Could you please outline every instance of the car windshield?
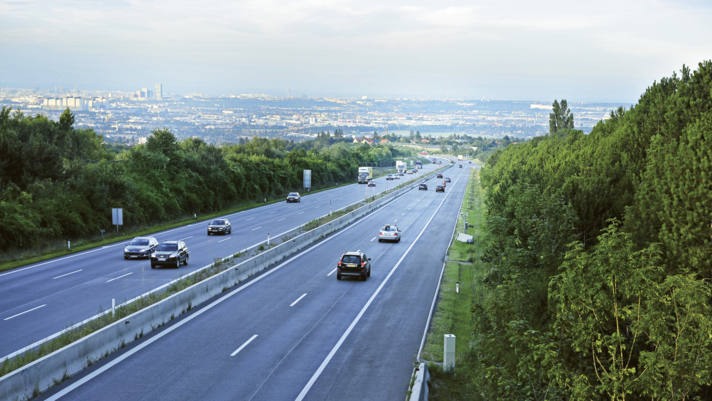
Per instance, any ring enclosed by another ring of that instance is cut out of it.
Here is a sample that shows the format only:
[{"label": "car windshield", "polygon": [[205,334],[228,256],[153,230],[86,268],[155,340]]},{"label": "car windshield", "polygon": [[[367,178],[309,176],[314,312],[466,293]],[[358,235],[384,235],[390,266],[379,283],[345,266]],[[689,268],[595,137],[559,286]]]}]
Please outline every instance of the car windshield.
[{"label": "car windshield", "polygon": [[348,255],[343,257],[342,262],[347,263],[360,263],[360,256]]},{"label": "car windshield", "polygon": [[174,251],[178,249],[178,248],[177,244],[162,244],[158,246],[158,251]]},{"label": "car windshield", "polygon": [[223,220],[215,220],[211,222],[211,225],[225,225],[225,221]]},{"label": "car windshield", "polygon": [[140,239],[133,239],[129,245],[140,246],[145,246],[149,245],[149,240],[147,239],[142,238]]},{"label": "car windshield", "polygon": [[397,231],[397,227],[393,226],[385,225],[382,230],[385,231],[390,231],[394,232]]},{"label": "car windshield", "polygon": [[299,194],[297,193],[289,193],[288,197],[289,196],[299,196]]}]

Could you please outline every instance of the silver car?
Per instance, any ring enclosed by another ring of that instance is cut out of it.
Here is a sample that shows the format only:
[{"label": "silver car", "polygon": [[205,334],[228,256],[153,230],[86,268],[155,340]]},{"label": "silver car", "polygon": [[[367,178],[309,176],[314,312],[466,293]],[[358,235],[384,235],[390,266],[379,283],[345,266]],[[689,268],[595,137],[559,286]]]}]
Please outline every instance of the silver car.
[{"label": "silver car", "polygon": [[401,232],[396,225],[386,224],[381,229],[379,235],[379,242],[385,241],[389,241],[400,242],[401,238]]}]

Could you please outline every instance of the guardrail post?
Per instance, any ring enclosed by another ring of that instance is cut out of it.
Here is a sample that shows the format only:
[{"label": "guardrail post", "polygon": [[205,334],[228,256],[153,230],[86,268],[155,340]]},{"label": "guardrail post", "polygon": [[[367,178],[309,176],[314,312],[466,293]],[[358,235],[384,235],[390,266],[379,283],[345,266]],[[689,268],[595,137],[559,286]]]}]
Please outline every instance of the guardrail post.
[{"label": "guardrail post", "polygon": [[115,299],[112,299],[112,317],[115,317]]},{"label": "guardrail post", "polygon": [[456,336],[452,334],[444,334],[444,354],[443,367],[445,371],[450,371],[455,369],[455,354]]}]

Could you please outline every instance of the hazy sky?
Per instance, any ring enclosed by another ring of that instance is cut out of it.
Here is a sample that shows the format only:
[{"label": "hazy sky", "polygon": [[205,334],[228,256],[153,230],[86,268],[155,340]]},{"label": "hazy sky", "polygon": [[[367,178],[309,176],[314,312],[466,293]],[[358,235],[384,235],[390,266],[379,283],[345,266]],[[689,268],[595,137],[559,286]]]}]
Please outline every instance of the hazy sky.
[{"label": "hazy sky", "polygon": [[163,83],[165,91],[175,93],[200,92],[215,94],[265,93],[285,96],[289,86],[292,95],[430,97],[444,99],[448,90],[451,98],[478,98],[541,100],[564,98],[571,100],[634,102],[647,86],[687,64],[696,68],[699,61],[712,58],[712,0],[533,1],[529,0],[471,1],[379,1],[317,0],[289,1],[210,1],[0,0],[0,75],[9,87],[71,87],[130,91]]}]

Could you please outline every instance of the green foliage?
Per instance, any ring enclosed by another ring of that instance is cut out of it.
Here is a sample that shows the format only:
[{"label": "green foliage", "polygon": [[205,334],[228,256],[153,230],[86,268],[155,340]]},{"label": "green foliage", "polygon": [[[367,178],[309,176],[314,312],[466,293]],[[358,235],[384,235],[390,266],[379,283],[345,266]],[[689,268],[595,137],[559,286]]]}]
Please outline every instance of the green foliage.
[{"label": "green foliage", "polygon": [[709,281],[712,277],[712,183],[712,62],[703,62],[694,73],[684,66],[681,73],[654,83],[631,109],[618,108],[587,135],[575,130],[564,101],[554,104],[551,134],[494,152],[481,173],[488,212],[483,260],[488,266],[481,299],[472,307],[476,340],[471,346],[473,361],[468,374],[482,399],[602,399],[657,400],[710,399],[712,395],[712,329]]},{"label": "green foliage", "polygon": [[389,145],[354,145],[343,139],[342,132],[335,138],[323,132],[315,140],[299,144],[256,137],[241,144],[218,147],[193,138],[180,141],[168,130],[155,130],[145,145],[130,147],[108,147],[94,131],[73,128],[74,117],[67,109],[56,123],[42,116],[28,117],[4,107],[0,111],[0,249],[30,249],[55,240],[71,240],[98,233],[100,229],[110,229],[111,208],[124,208],[124,225],[152,224],[195,213],[202,214],[218,211],[236,203],[280,196],[290,191],[302,189],[303,169],[312,169],[312,187],[317,188],[353,180],[360,165],[387,165],[407,154]]},{"label": "green foliage", "polygon": [[550,133],[553,134],[560,130],[569,129],[574,129],[574,115],[570,111],[567,105],[567,101],[563,98],[560,105],[557,100],[554,101],[552,111],[553,111],[550,115],[549,126],[550,124]]}]

